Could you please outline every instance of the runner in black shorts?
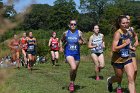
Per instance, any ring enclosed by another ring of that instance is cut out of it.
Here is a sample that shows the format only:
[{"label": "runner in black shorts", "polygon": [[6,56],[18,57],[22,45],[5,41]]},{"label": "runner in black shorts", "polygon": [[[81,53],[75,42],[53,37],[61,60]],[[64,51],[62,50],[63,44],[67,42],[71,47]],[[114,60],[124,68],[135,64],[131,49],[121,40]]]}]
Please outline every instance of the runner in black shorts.
[{"label": "runner in black shorts", "polygon": [[36,52],[36,38],[34,38],[32,32],[29,32],[29,37],[27,39],[27,43],[28,49],[27,47],[28,60],[28,69],[31,70],[32,70],[32,66],[34,65]]},{"label": "runner in black shorts", "polygon": [[[134,78],[134,67],[132,63],[132,59],[129,52],[130,50],[130,35],[128,31],[127,30],[128,20],[126,16],[120,16],[117,21],[116,27],[119,29],[115,32],[113,39],[112,48],[113,55],[112,56],[112,60],[111,60],[113,68],[114,68],[115,76],[110,77],[107,79],[108,85],[108,91],[110,92],[114,91],[113,90],[112,84],[116,82],[121,83],[123,72],[125,71],[127,75],[128,81],[128,88],[130,93],[136,93]],[[121,87],[118,87],[117,89],[117,93],[122,93],[122,91]]]},{"label": "runner in black shorts", "polygon": [[51,50],[51,53],[52,63],[54,67],[58,61],[59,55],[59,51],[58,53],[59,49],[59,38],[56,37],[56,32],[52,32],[52,37],[50,38],[48,46],[49,46]]},{"label": "runner in black shorts", "polygon": [[93,61],[95,65],[95,70],[96,80],[100,80],[99,73],[102,68],[104,68],[105,63],[104,60],[103,50],[105,47],[104,39],[104,35],[101,33],[99,33],[99,26],[97,25],[95,25],[93,29],[93,33],[94,31],[93,35],[90,36],[88,44],[88,48],[91,49],[91,56]]}]

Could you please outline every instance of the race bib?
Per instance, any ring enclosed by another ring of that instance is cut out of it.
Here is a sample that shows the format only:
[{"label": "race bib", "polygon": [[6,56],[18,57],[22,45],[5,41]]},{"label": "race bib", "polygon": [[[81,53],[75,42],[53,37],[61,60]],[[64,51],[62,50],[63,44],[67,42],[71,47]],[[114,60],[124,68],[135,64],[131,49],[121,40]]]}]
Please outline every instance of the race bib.
[{"label": "race bib", "polygon": [[121,49],[120,52],[120,56],[123,57],[129,57],[129,49]]},{"label": "race bib", "polygon": [[98,51],[103,49],[102,44],[98,44],[100,45],[97,45],[96,50]]},{"label": "race bib", "polygon": [[34,51],[34,47],[35,49],[34,45],[32,45],[28,47],[29,51]]},{"label": "race bib", "polygon": [[15,49],[18,49],[19,47],[20,46],[15,46]]},{"label": "race bib", "polygon": [[69,50],[77,50],[77,45],[75,44],[69,44]]},{"label": "race bib", "polygon": [[54,49],[58,47],[57,46],[56,44],[52,44],[52,48]]}]

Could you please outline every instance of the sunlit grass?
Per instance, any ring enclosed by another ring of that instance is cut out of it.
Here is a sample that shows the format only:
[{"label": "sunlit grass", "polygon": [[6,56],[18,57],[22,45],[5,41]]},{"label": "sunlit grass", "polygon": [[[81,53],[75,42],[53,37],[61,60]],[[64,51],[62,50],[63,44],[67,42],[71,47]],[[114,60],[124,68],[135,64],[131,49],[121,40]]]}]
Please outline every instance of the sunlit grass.
[{"label": "sunlit grass", "polygon": [[[2,88],[0,88],[1,93],[8,93],[10,92],[8,91],[12,89],[13,93],[69,93],[69,90],[68,92],[67,88],[69,84],[69,66],[66,62],[65,64],[63,59],[59,60],[59,66],[53,67],[52,67],[50,63],[51,62],[49,62],[45,64],[39,64],[34,66],[34,69],[31,74],[26,68],[22,68],[19,70],[11,68],[13,71],[12,77],[9,77],[4,84]],[[112,67],[110,64],[110,56],[105,56],[105,60],[106,64],[105,68],[103,69],[100,75],[103,77],[103,80],[97,81],[94,78],[95,74],[94,73],[94,65],[90,58],[90,54],[89,56],[82,56],[80,65],[78,71],[76,81],[75,80],[76,89],[75,93],[109,93],[106,88],[106,80],[108,76],[113,75],[114,75],[114,72]],[[125,73],[124,75],[122,85],[125,90],[125,92],[123,93],[127,93],[127,79]],[[140,78],[140,71],[138,68],[138,76],[136,81],[136,85],[137,91],[140,91],[140,84],[139,86]],[[114,92],[111,93],[116,93],[115,90],[115,89],[117,86],[118,85],[114,84]],[[139,66],[140,66],[139,62],[138,65]],[[10,89],[8,90],[6,89]]]}]

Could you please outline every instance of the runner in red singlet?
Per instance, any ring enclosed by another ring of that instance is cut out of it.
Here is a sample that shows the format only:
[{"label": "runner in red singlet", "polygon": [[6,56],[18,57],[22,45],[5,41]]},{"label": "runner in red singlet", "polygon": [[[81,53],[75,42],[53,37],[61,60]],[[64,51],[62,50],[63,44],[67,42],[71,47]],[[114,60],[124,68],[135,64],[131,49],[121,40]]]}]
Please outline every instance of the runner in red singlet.
[{"label": "runner in red singlet", "polygon": [[28,67],[27,66],[27,37],[25,32],[24,31],[22,38],[20,40],[20,44],[22,52],[24,59],[24,66]]},{"label": "runner in red singlet", "polygon": [[54,67],[58,61],[59,55],[59,51],[58,53],[59,49],[59,38],[56,37],[56,32],[53,32],[52,35],[52,37],[50,38],[48,46],[50,47],[51,51],[52,63]]}]

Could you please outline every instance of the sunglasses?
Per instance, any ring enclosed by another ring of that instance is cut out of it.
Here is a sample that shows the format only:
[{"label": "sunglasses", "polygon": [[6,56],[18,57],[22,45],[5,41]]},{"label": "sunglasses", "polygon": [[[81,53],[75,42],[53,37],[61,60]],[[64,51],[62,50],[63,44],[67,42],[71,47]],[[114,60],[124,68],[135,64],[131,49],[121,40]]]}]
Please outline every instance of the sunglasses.
[{"label": "sunglasses", "polygon": [[69,25],[71,26],[75,26],[77,25],[73,23],[71,24]]}]

